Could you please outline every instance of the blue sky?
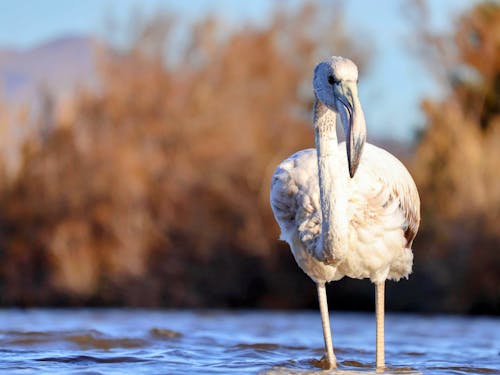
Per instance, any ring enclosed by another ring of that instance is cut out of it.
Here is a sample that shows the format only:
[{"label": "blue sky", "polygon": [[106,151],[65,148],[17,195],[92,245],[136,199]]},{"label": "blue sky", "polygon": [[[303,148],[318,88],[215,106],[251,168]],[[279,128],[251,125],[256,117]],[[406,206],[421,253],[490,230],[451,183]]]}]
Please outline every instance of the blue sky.
[{"label": "blue sky", "polygon": [[[369,36],[374,41],[375,47],[371,69],[360,84],[360,94],[370,134],[377,136],[390,136],[401,139],[410,139],[416,128],[423,120],[419,107],[420,98],[429,95],[436,95],[437,87],[409,51],[406,40],[411,31],[407,27],[401,10],[407,1],[401,0],[351,0],[345,2],[346,25],[361,38]],[[87,0],[83,1],[51,0],[0,0],[0,47],[29,48],[47,40],[69,34],[106,34],[106,20],[112,19],[123,22],[139,9],[146,14],[151,13],[160,8],[173,11],[183,19],[192,20],[207,13],[217,14],[232,24],[249,21],[264,22],[279,2],[270,0],[236,1],[223,0],[215,1],[204,0],[190,1]],[[469,0],[431,0],[432,23],[437,29],[448,30],[453,26],[453,21],[461,11],[476,2]],[[296,0],[286,2],[294,4],[300,3]]]}]

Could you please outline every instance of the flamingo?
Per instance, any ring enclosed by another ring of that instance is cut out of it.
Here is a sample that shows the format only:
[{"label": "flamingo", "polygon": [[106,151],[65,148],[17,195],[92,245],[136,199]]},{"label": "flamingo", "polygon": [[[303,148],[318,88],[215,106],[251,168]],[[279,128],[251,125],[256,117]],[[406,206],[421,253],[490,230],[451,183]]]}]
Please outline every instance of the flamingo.
[{"label": "flamingo", "polygon": [[[272,210],[281,230],[280,238],[288,243],[299,267],[316,283],[325,345],[325,357],[329,368],[335,368],[336,364],[331,335],[325,283],[338,280],[345,276],[358,279],[368,278],[375,284],[376,318],[376,368],[381,371],[385,367],[384,352],[384,288],[386,279],[397,281],[408,276],[412,271],[413,257],[411,247],[419,226],[420,218],[420,202],[418,192],[411,175],[398,159],[385,150],[365,142],[366,136],[365,120],[357,92],[358,69],[352,61],[346,58],[334,56],[319,63],[314,69],[313,86],[315,97],[313,112],[313,123],[316,149],[308,149],[297,152],[279,164],[273,176],[270,197]],[[339,113],[347,141],[338,144],[336,130],[336,117]]]}]

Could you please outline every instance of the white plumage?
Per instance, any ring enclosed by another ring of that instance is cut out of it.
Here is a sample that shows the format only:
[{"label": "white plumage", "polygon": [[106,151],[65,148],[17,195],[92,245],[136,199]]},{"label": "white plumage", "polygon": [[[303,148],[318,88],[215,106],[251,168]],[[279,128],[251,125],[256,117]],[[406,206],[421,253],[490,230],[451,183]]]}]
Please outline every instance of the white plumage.
[{"label": "white plumage", "polygon": [[[411,246],[418,229],[420,204],[417,189],[409,173],[399,160],[386,151],[365,142],[365,127],[363,113],[357,97],[357,67],[349,60],[337,56],[319,63],[316,68],[313,82],[316,99],[314,113],[314,128],[316,136],[316,148],[299,151],[280,163],[272,179],[271,204],[276,219],[281,229],[281,239],[288,243],[299,266],[318,286],[325,338],[326,352],[330,367],[336,367],[331,342],[324,287],[325,282],[338,280],[345,276],[353,278],[368,278],[378,286],[377,291],[377,368],[384,367],[383,344],[383,286],[386,279],[397,280],[408,277],[412,270],[413,257]],[[345,130],[347,143],[337,143],[335,120],[339,113]]]},{"label": "white plumage", "polygon": [[[315,249],[319,246],[322,219],[319,199],[318,166],[316,150],[310,149],[299,151],[288,158],[279,165],[273,177],[271,193],[271,200],[274,213],[281,229],[281,239],[289,244],[297,262],[304,272],[315,281],[334,281],[346,276],[353,278],[370,278],[374,283],[389,279],[397,281],[411,273],[413,256],[410,247],[418,226],[419,203],[417,190],[407,170],[394,156],[382,149],[366,143],[355,178],[348,180],[348,201],[347,210],[349,250],[345,259],[336,266],[332,266],[318,260],[314,256]],[[345,142],[338,145],[345,154]],[[344,169],[347,174],[347,160],[343,159],[345,164]]]}]

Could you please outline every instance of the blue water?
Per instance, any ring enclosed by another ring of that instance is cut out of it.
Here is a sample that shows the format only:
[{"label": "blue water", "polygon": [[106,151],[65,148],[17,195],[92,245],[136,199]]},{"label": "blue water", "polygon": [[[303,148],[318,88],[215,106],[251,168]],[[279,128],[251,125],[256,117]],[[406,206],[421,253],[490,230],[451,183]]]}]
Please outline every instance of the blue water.
[{"label": "blue water", "polygon": [[[251,374],[300,374],[331,373],[322,370],[319,363],[323,353],[323,341],[319,312],[209,312],[116,309],[102,310],[51,310],[37,309],[33,310],[0,310],[0,374]],[[492,318],[404,315],[388,313],[386,317],[386,355],[387,373],[462,374],[500,374],[500,320]],[[332,313],[331,317],[335,351],[339,362],[339,369],[330,372],[348,374],[374,372],[375,348],[375,326],[373,314],[347,313]]]}]

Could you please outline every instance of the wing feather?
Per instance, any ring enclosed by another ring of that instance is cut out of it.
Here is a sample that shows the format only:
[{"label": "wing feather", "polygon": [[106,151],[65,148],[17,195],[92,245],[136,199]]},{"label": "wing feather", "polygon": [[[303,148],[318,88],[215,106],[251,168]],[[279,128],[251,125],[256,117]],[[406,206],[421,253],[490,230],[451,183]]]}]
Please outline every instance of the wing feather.
[{"label": "wing feather", "polygon": [[[367,174],[371,175],[372,180],[378,181],[380,190],[376,196],[372,198],[372,202],[368,202],[370,207],[378,207],[386,211],[391,207],[397,209],[403,218],[403,222],[400,224],[403,231],[406,242],[406,248],[410,248],[418,230],[420,222],[420,200],[416,186],[411,176],[406,168],[397,158],[383,149],[367,144],[365,152],[364,164],[363,168]],[[374,199],[377,203],[373,202]]]},{"label": "wing feather", "polygon": [[271,189],[271,207],[281,230],[281,239],[290,242],[296,230],[299,238],[309,253],[313,255],[321,230],[321,212],[319,208],[319,190],[317,172],[316,149],[307,149],[294,154],[280,164],[273,175]]}]

